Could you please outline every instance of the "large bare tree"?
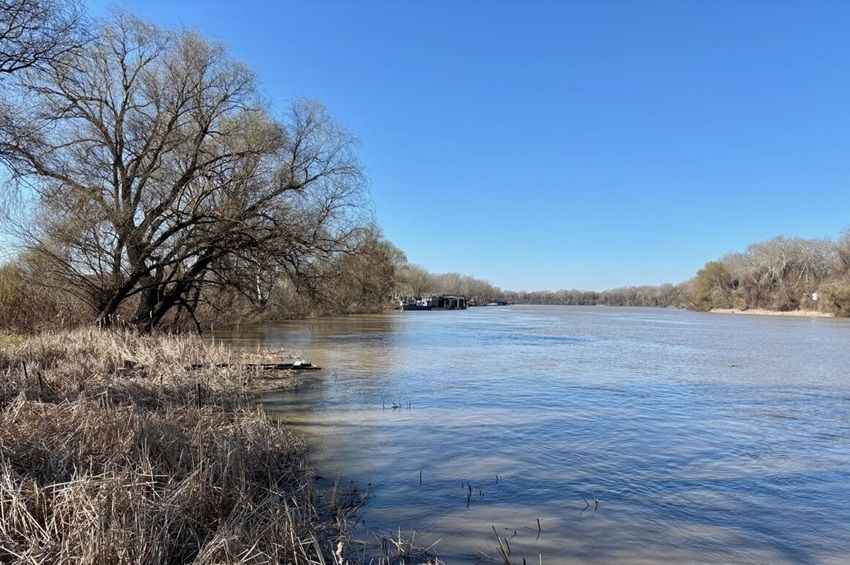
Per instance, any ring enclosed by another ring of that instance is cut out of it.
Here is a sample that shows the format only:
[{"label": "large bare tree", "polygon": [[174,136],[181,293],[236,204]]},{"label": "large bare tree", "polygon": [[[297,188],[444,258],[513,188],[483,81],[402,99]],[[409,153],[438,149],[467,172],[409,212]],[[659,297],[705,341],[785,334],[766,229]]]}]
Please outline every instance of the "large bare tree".
[{"label": "large bare tree", "polygon": [[38,214],[20,232],[43,257],[53,279],[60,280],[97,311],[99,324],[108,325],[120,320],[148,331],[176,308],[192,310],[207,285],[226,285],[262,302],[271,281],[280,276],[309,277],[316,262],[344,250],[360,226],[363,179],[348,134],[337,126],[318,103],[295,102],[281,119],[275,119],[259,97],[252,72],[228,56],[225,49],[189,32],[169,33],[136,18],[119,14],[80,50],[70,51],[43,68],[23,73],[17,112],[1,126],[0,143],[14,178],[38,198]]}]

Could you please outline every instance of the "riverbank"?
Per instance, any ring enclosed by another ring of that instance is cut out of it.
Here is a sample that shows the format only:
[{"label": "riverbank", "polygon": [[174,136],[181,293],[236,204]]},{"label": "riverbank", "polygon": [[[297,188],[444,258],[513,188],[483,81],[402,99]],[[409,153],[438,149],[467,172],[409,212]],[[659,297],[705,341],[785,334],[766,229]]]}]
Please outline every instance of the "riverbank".
[{"label": "riverbank", "polygon": [[734,309],[711,309],[709,313],[726,314],[759,315],[770,316],[810,317],[834,318],[835,314],[823,312],[807,310],[780,311],[761,309],[750,309],[746,310]]},{"label": "riverbank", "polygon": [[[76,331],[4,340],[0,345],[0,517],[0,562],[220,563],[225,562],[337,563],[344,552],[342,527],[334,515],[320,507],[306,457],[306,447],[297,436],[253,406],[252,395],[268,388],[294,385],[292,377],[269,381],[260,371],[244,369],[245,356],[219,346],[206,345],[198,338]],[[207,365],[193,370],[192,364]]]}]

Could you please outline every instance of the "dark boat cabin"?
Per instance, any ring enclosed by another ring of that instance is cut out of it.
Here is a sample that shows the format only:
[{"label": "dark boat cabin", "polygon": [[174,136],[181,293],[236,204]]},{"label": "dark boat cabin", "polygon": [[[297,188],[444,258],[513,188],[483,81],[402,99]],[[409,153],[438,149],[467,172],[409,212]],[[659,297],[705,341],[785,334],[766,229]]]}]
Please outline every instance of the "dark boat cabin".
[{"label": "dark boat cabin", "polygon": [[436,308],[444,309],[448,310],[467,309],[467,299],[465,296],[447,295],[443,295],[436,298]]}]

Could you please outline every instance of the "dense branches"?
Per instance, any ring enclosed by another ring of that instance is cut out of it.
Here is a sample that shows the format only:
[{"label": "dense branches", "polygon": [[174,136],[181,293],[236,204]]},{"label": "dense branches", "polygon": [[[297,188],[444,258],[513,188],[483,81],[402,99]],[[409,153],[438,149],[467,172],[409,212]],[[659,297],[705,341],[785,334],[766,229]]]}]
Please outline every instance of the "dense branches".
[{"label": "dense branches", "polygon": [[282,119],[274,119],[260,101],[252,72],[229,57],[222,46],[207,42],[192,33],[170,33],[130,16],[118,15],[92,42],[41,69],[24,74],[20,89],[21,104],[0,134],[13,176],[38,194],[40,209],[35,224],[20,233],[46,261],[52,277],[66,282],[68,288],[97,311],[99,324],[112,324],[126,303],[136,304],[128,323],[148,330],[176,308],[192,310],[203,290],[212,286],[226,286],[262,302],[269,283],[282,276],[311,277],[317,262],[345,250],[362,222],[361,203],[362,178],[353,149],[353,141],[316,102],[296,102]]},{"label": "dense branches", "polygon": [[813,240],[798,238],[777,237],[768,241],[751,244],[744,252],[729,255],[720,260],[708,263],[697,275],[692,283],[692,306],[698,309],[725,308],[732,307],[742,309],[761,308],[781,311],[817,308],[815,293],[827,284],[843,284],[847,278],[847,269],[841,258],[843,253],[841,241]]},{"label": "dense branches", "polygon": [[49,64],[65,54],[81,46],[84,41],[80,28],[82,14],[78,4],[72,0],[0,0],[0,76]]}]

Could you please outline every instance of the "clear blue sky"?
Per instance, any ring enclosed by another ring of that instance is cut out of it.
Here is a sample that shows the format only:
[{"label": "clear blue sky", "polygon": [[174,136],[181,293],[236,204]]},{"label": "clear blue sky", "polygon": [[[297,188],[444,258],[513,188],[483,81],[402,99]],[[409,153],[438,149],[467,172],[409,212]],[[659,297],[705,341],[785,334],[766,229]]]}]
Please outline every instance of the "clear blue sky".
[{"label": "clear blue sky", "polygon": [[[447,1],[321,2],[170,0],[124,0],[127,10],[163,25],[193,28],[230,46],[232,53],[257,71],[267,96],[281,107],[292,97],[318,98],[358,138],[376,212],[386,236],[406,252],[410,260],[435,271],[456,271],[476,275],[508,289],[602,288],[684,281],[708,260],[776,235],[833,236],[850,224],[850,2],[713,1],[451,2]],[[93,14],[102,13],[108,2],[89,4]]]}]

